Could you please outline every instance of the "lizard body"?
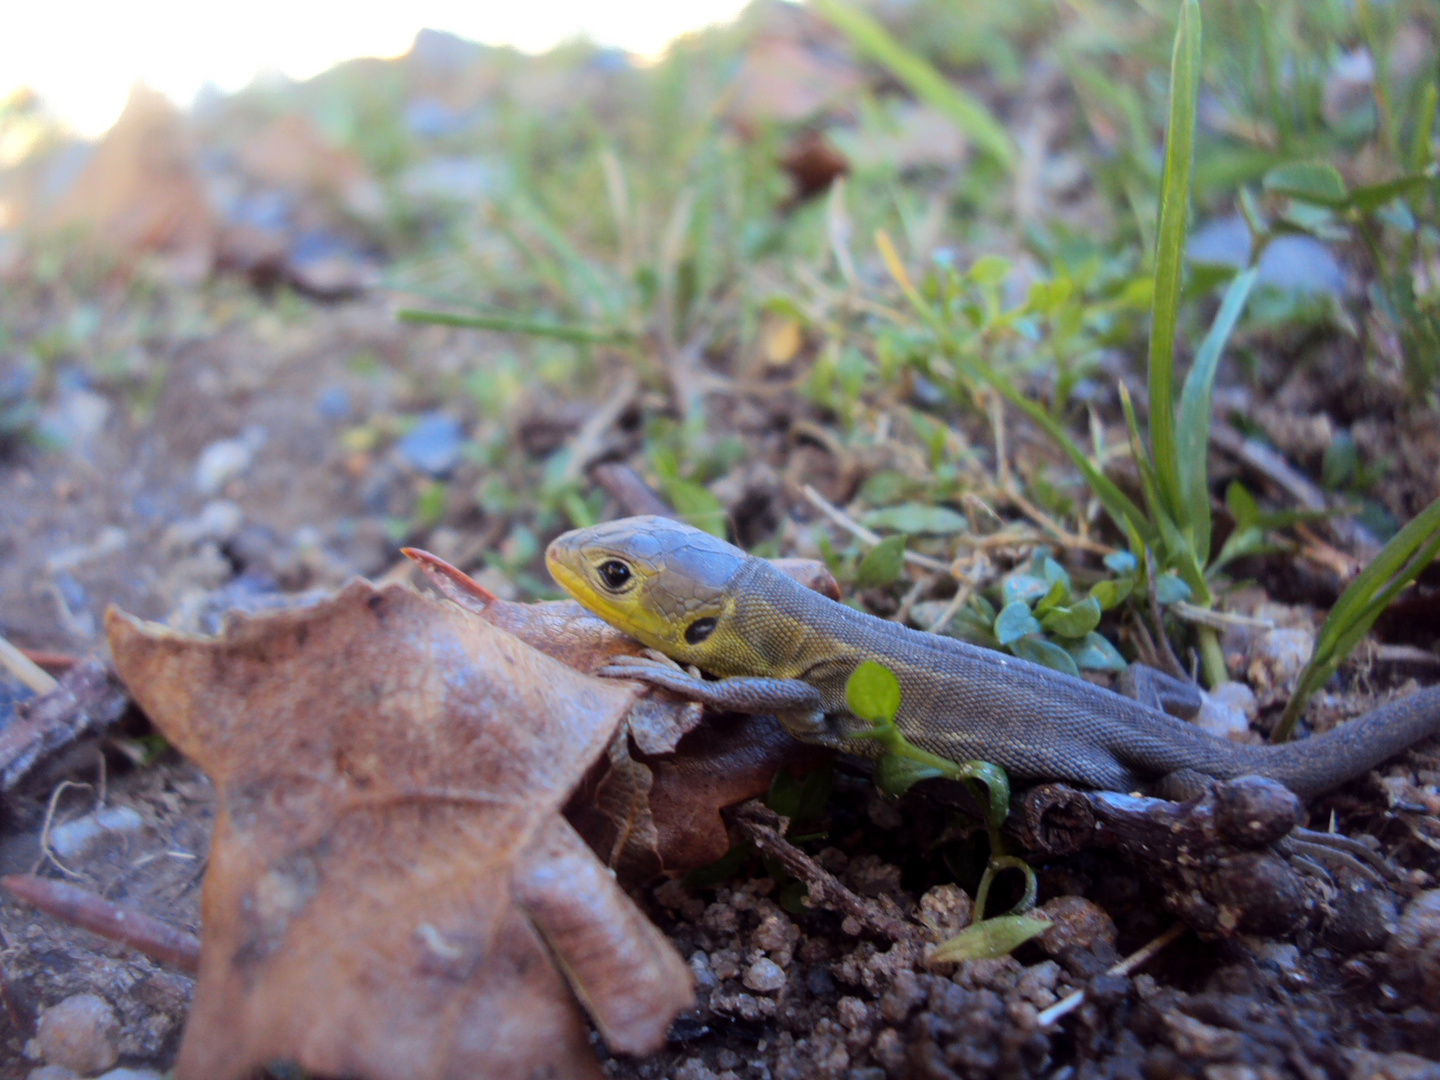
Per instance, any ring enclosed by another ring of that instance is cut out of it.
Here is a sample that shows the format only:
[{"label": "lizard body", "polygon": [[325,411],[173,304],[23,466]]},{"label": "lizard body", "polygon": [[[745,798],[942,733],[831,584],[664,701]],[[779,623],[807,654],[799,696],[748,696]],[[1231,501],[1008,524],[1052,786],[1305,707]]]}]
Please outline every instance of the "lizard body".
[{"label": "lizard body", "polygon": [[894,671],[903,692],[896,724],[909,742],[952,761],[989,760],[1021,779],[1059,780],[1099,789],[1185,795],[1206,777],[1268,776],[1307,800],[1363,772],[1440,729],[1440,687],[1385,705],[1326,734],[1274,747],[1230,743],[1157,708],[1052,669],[943,636],[921,632],[860,612],[807,589],[765,562],[697,529],[663,518],[628,518],[568,533],[554,540],[545,557],[556,582],[593,613],[665,655],[719,678],[705,681],[665,664],[614,665],[602,674],[640,679],[714,706],[750,713],[774,713],[796,737],[861,755],[876,753],[874,742],[854,737],[871,727],[846,708],[846,682],[860,662],[873,660]]}]

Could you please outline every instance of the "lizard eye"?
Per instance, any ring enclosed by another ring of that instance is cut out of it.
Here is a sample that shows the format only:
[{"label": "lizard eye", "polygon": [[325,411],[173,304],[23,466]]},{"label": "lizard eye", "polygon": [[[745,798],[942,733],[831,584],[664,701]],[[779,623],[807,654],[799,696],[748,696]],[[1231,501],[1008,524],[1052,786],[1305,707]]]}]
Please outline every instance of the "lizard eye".
[{"label": "lizard eye", "polygon": [[598,572],[602,582],[608,590],[619,592],[632,578],[631,569],[622,561],[611,559],[599,565]]},{"label": "lizard eye", "polygon": [[708,639],[716,628],[717,619],[713,617],[703,617],[692,622],[685,631],[685,640],[692,645],[696,645]]}]

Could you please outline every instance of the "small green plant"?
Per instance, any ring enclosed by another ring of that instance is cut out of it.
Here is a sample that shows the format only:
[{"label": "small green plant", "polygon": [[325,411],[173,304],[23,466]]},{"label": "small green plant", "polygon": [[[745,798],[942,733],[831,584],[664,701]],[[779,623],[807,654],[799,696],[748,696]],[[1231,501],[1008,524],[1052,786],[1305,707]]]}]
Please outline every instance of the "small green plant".
[{"label": "small green plant", "polygon": [[1313,656],[1301,674],[1295,691],[1273,735],[1274,742],[1288,741],[1312,694],[1326,684],[1397,595],[1423,572],[1440,554],[1440,499],[1436,500],[1398,532],[1337,600],[1318,635]]},{"label": "small green plant", "polygon": [[[1009,813],[1009,780],[1001,767],[983,761],[953,762],[912,745],[899,730],[896,721],[902,701],[902,689],[894,671],[874,661],[865,661],[851,674],[846,687],[847,706],[853,714],[875,726],[857,738],[873,739],[883,748],[876,761],[875,782],[883,793],[896,798],[922,779],[941,778],[966,781],[985,787],[985,822],[990,842],[990,856],[975,896],[975,923],[936,949],[934,959],[952,961],[1000,956],[1047,929],[1051,922],[1027,914],[1036,901],[1038,883],[1033,869],[1023,860],[1007,854],[999,831]],[[1010,913],[986,920],[985,907],[994,878],[1006,870],[1017,870],[1025,876],[1025,892]]]},{"label": "small green plant", "polygon": [[[1140,472],[1145,505],[1143,510],[1110,479],[1048,410],[1031,399],[970,340],[956,332],[952,314],[936,307],[912,284],[887,236],[877,235],[877,243],[895,281],[967,379],[987,385],[1037,423],[1067,454],[1129,543],[1133,556],[1152,551],[1161,570],[1178,576],[1190,590],[1195,603],[1206,608],[1214,602],[1208,571],[1212,527],[1208,481],[1208,439],[1214,378],[1223,349],[1240,316],[1258,273],[1253,265],[1235,276],[1183,385],[1178,404],[1175,398],[1175,345],[1181,301],[1182,271],[1198,91],[1201,25],[1198,0],[1184,0],[1171,65],[1171,99],[1156,237],[1149,362],[1149,439],[1143,438],[1130,397],[1121,387],[1133,455]],[[1228,678],[1215,630],[1202,626],[1196,629],[1207,681],[1215,686]],[[1013,627],[1022,621],[1017,611]]]},{"label": "small green plant", "polygon": [[[1044,546],[1036,550],[1028,567],[1009,574],[992,597],[978,592],[956,611],[949,625],[939,629],[983,646],[1008,651],[1021,658],[1076,676],[1085,671],[1121,671],[1127,666],[1123,656],[1097,629],[1103,614],[1118,607],[1132,594],[1138,579],[1137,560],[1127,552],[1118,552],[1106,557],[1106,567],[1114,576],[1103,578],[1083,592],[1076,589],[1069,574]],[[1157,581],[1157,593],[1163,605],[1190,598],[1190,589],[1175,574],[1165,574]]]}]

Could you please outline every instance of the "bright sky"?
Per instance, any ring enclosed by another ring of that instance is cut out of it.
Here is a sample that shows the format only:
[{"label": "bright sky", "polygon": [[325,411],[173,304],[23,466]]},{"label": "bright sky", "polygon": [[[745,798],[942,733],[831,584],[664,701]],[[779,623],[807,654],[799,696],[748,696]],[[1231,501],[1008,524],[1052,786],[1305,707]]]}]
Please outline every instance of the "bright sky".
[{"label": "bright sky", "polygon": [[117,119],[132,85],[141,80],[186,107],[207,82],[227,91],[240,89],[262,73],[280,72],[298,80],[313,76],[342,60],[364,56],[395,56],[407,51],[417,31],[428,26],[488,44],[508,44],[537,53],[578,35],[640,54],[656,54],[676,35],[734,17],[745,0],[333,0],[247,0],[243,3],[185,0],[0,0],[0,101],[22,86],[35,90],[52,111],[83,136],[99,134]]}]

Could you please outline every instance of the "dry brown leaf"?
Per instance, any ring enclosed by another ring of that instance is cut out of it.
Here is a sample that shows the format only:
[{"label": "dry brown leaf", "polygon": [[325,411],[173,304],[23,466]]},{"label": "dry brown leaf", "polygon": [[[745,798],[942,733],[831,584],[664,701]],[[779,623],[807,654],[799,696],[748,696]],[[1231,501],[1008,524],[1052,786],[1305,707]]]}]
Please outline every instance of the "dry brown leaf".
[{"label": "dry brown leaf", "polygon": [[601,755],[634,698],[634,688],[577,673],[463,611],[397,587],[353,583],[332,601],[307,609],[238,620],[218,640],[185,637],[111,610],[106,621],[118,670],[138,702],[178,748],[204,766],[218,787],[219,813],[203,895],[201,972],[178,1066],[178,1078],[225,1080],[277,1059],[291,1059],[316,1074],[402,1080],[461,1077],[600,1076],[575,996],[579,996],[612,1050],[642,1054],[660,1046],[670,1022],[693,998],[682,959],[625,895],[557,811],[586,769]]},{"label": "dry brown leaf", "polygon": [[94,242],[126,259],[151,251],[167,253],[188,277],[197,278],[208,272],[213,258],[217,225],[196,166],[194,141],[180,112],[160,94],[137,85],[120,118],[96,148],[77,179],[44,218],[42,228],[53,229],[81,226],[91,229]]}]

